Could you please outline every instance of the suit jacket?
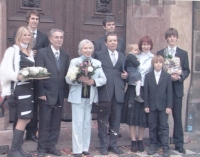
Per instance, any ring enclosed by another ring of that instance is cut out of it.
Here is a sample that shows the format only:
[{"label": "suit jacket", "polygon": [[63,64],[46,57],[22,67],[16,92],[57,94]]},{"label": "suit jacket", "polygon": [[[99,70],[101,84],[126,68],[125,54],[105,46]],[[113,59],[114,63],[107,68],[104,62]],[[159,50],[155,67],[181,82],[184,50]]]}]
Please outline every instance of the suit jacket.
[{"label": "suit jacket", "polygon": [[[36,44],[35,45],[32,49],[34,50],[38,50],[42,48],[47,47],[49,46],[49,42],[48,37],[47,35],[39,30],[37,30]],[[13,39],[13,44],[15,44],[15,40],[16,32],[14,32]]]},{"label": "suit jacket", "polygon": [[[188,56],[187,52],[177,47],[176,54],[174,55],[180,58],[180,61],[182,69],[182,74],[180,75],[181,79],[176,81],[173,81],[173,90],[174,90],[176,95],[179,97],[183,97],[184,93],[183,95],[184,84],[185,83],[183,83],[185,79],[189,76],[190,71],[189,67]],[[164,57],[164,49],[159,51],[156,53]]]},{"label": "suit jacket", "polygon": [[164,110],[167,108],[172,108],[173,94],[172,86],[171,75],[162,70],[158,84],[157,85],[154,73],[154,70],[145,75],[144,93],[144,104],[145,108],[148,107],[150,108],[150,111],[159,110]]},{"label": "suit jacket", "polygon": [[[105,85],[101,87],[98,88],[99,96],[99,101],[108,101],[108,96],[111,101],[114,93],[117,101],[117,102],[122,103],[124,102],[125,85],[124,81],[121,77],[121,73],[124,65],[125,63],[126,58],[124,54],[120,52],[118,52],[118,59],[114,67],[113,66],[112,62],[109,55],[108,49],[107,48],[98,52],[97,52],[95,56],[97,60],[98,60],[102,63],[102,67],[107,79],[106,87]],[[108,89],[108,93],[107,91]]]},{"label": "suit jacket", "polygon": [[[105,44],[105,41],[106,35],[105,35],[101,37],[94,42],[94,46],[95,50],[94,51],[95,53],[102,50],[107,48]],[[120,52],[125,53],[125,43],[123,38],[118,37],[118,42],[117,51]]]},{"label": "suit jacket", "polygon": [[[95,82],[96,86],[91,86],[90,91],[90,104],[92,104],[94,102],[98,102],[98,94],[97,87],[99,87],[105,84],[106,84],[106,80],[107,80],[105,75],[102,69],[103,68],[99,68],[97,69],[96,69],[95,73],[92,77],[92,78]],[[68,84],[71,84],[70,93],[69,91],[68,101],[72,103],[81,103],[81,97],[82,87],[83,87],[82,83],[78,83],[77,81],[74,82],[70,81],[68,77],[66,77],[66,80]],[[69,69],[83,62],[81,57],[78,58],[72,59],[70,63]],[[94,67],[101,67],[101,62],[95,59],[91,59],[91,62]]]},{"label": "suit jacket", "polygon": [[46,96],[47,98],[46,102],[39,99],[39,103],[51,105],[56,105],[57,100],[58,96],[59,98],[60,105],[63,105],[64,98],[67,98],[69,88],[67,82],[66,84],[65,78],[69,64],[69,57],[64,51],[60,49],[60,69],[57,68],[55,57],[52,51],[51,46],[48,46],[48,47],[40,49],[37,53],[35,62],[36,66],[39,66],[47,68],[47,69],[50,74],[50,78],[38,81],[38,87],[37,89],[38,97],[41,96]]}]

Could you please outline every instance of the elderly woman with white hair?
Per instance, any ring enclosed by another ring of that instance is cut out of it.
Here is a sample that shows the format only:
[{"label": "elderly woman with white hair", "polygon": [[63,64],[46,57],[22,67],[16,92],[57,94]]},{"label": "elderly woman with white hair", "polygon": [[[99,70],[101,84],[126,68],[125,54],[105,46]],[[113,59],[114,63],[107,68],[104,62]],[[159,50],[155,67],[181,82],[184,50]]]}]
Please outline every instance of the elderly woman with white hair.
[{"label": "elderly woman with white hair", "polygon": [[[68,101],[71,103],[72,107],[72,145],[73,153],[75,157],[81,157],[83,153],[84,155],[88,155],[90,154],[88,150],[89,150],[91,131],[91,115],[92,103],[98,101],[98,94],[97,87],[101,86],[105,84],[107,80],[101,66],[101,62],[97,60],[92,58],[92,55],[94,50],[94,46],[92,42],[90,40],[84,39],[79,44],[78,48],[79,48],[78,52],[80,56],[80,57],[72,59],[70,63],[69,70],[74,67],[81,64],[81,63],[86,62],[90,63],[94,67],[99,67],[94,71],[94,75],[91,76],[91,78],[83,75],[79,77],[74,81],[71,80],[68,75],[67,75],[66,79],[67,83],[71,85],[70,92],[69,91]],[[87,84],[87,94],[84,93],[84,89]]]}]

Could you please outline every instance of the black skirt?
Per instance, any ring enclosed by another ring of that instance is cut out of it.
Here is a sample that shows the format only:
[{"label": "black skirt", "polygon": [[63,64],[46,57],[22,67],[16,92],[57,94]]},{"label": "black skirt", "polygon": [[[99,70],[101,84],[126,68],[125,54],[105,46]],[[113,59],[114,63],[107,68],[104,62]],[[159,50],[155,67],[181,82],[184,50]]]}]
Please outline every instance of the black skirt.
[{"label": "black skirt", "polygon": [[[136,96],[135,87],[134,85],[128,85],[128,88],[125,95],[125,101],[123,105],[121,117],[121,123],[125,123],[131,126],[138,126],[146,128],[148,127],[147,120],[147,115],[144,110],[144,103],[140,103],[134,100],[135,96]],[[141,95],[143,99],[144,88],[142,87],[141,87]]]}]

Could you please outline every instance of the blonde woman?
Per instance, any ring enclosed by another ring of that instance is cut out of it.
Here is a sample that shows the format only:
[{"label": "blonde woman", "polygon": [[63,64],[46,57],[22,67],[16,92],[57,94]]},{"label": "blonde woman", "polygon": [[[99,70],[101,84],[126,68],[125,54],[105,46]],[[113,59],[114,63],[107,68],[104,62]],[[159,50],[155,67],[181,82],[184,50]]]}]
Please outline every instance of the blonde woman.
[{"label": "blonde woman", "polygon": [[34,56],[32,50],[31,52],[32,42],[32,38],[30,30],[26,27],[23,26],[18,29],[15,39],[16,43],[13,46],[8,48],[5,53],[0,67],[1,77],[2,97],[9,96],[11,93],[11,82],[15,83],[14,84],[14,92],[16,97],[17,103],[16,109],[17,119],[18,117],[17,123],[14,129],[13,134],[12,144],[8,154],[7,157],[32,157],[32,155],[30,154],[25,153],[22,149],[23,138],[24,132],[26,126],[30,121],[33,115],[33,91],[32,80],[27,81],[25,82],[21,82],[21,75],[19,75],[19,71],[25,67],[30,67],[34,66]]}]

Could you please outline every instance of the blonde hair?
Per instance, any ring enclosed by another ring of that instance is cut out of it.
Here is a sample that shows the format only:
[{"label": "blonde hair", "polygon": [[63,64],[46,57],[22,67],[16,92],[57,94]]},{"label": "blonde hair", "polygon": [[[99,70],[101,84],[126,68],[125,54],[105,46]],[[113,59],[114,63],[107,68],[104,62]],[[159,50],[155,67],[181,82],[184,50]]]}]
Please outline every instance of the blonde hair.
[{"label": "blonde hair", "polygon": [[88,39],[84,39],[81,41],[80,42],[78,46],[78,53],[81,57],[82,52],[81,54],[81,50],[84,44],[89,44],[87,43],[91,44],[93,53],[94,51],[94,47],[93,43],[89,40]]},{"label": "blonde hair", "polygon": [[154,63],[158,63],[159,62],[164,64],[164,58],[160,55],[155,55],[152,59],[151,63],[153,67],[154,65]]},{"label": "blonde hair", "polygon": [[137,44],[128,44],[126,50],[126,55],[128,55],[128,53],[132,51],[132,50],[137,48],[138,49],[139,48]]},{"label": "blonde hair", "polygon": [[[21,38],[23,37],[25,33],[29,32],[31,36],[31,33],[29,29],[27,28],[29,27],[23,26],[22,26],[20,27],[19,28],[17,31],[15,38],[15,44],[19,46],[21,50],[22,48],[20,42],[21,42]],[[28,45],[27,50],[28,48],[28,52],[30,52],[32,48],[33,42],[33,38],[31,38],[31,40]]]}]

